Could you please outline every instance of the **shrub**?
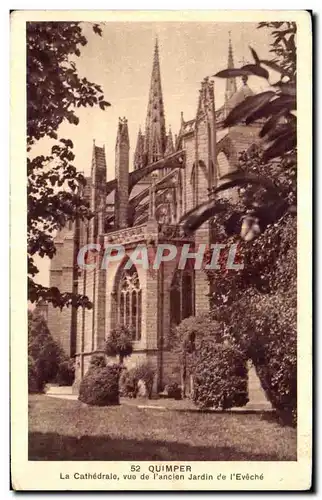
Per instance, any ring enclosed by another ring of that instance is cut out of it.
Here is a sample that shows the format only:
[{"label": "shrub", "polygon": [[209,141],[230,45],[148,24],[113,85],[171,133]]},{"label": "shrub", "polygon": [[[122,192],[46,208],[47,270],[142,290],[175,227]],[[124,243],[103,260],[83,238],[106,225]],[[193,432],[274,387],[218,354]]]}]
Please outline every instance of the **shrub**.
[{"label": "shrub", "polygon": [[71,386],[74,382],[75,374],[75,370],[74,361],[71,359],[67,360],[65,360],[60,363],[58,369],[56,380],[59,386]]},{"label": "shrub", "polygon": [[131,370],[123,369],[120,378],[120,393],[123,397],[136,398],[138,390],[138,380],[136,376],[135,369],[129,369]]},{"label": "shrub", "polygon": [[120,379],[120,387],[121,395],[125,397],[136,398],[138,394],[139,388],[139,382],[140,380],[144,382],[147,392],[148,398],[151,398],[152,394],[154,377],[155,375],[155,369],[151,366],[149,362],[144,362],[129,370],[123,369]]},{"label": "shrub", "polygon": [[106,357],[104,354],[98,353],[96,353],[91,356],[89,368],[90,370],[99,368],[103,368],[107,366]]},{"label": "shrub", "polygon": [[264,390],[270,402],[285,423],[295,423],[297,412],[297,365],[296,298],[287,298],[285,294],[277,295],[262,298],[257,304],[257,328],[250,340],[249,354],[254,364]]},{"label": "shrub", "polygon": [[119,363],[122,364],[124,359],[132,354],[133,350],[133,334],[130,328],[123,325],[121,325],[112,330],[106,340],[105,345],[105,353],[109,356],[119,356]]},{"label": "shrub", "polygon": [[133,375],[134,377],[137,381],[142,380],[145,384],[149,398],[151,398],[152,394],[154,377],[155,377],[155,370],[149,362],[145,362],[138,365],[134,368],[133,369]]},{"label": "shrub", "polygon": [[103,368],[98,368],[89,370],[81,382],[79,392],[79,400],[89,405],[98,406],[119,405],[119,383],[120,369],[118,365],[110,365]]},{"label": "shrub", "polygon": [[28,377],[32,386],[32,391],[35,392],[35,388],[38,387],[40,392],[44,389],[46,383],[55,380],[61,360],[64,359],[64,354],[61,348],[51,335],[45,320],[40,313],[28,311],[28,355],[32,360],[32,362],[28,368]]},{"label": "shrub", "polygon": [[44,391],[45,384],[44,380],[40,377],[38,376],[36,368],[36,364],[31,356],[28,356],[28,392],[31,393],[39,393]]},{"label": "shrub", "polygon": [[202,340],[199,345],[196,367],[194,373],[194,388],[193,399],[196,404],[203,408],[212,407],[226,409],[237,406],[244,406],[248,401],[248,375],[245,357],[235,346],[224,343],[218,343],[212,339],[208,338]]},{"label": "shrub", "polygon": [[180,400],[182,397],[182,392],[181,388],[177,382],[172,382],[174,383],[167,384],[165,387],[164,391],[168,396],[169,398],[173,398],[176,400]]}]

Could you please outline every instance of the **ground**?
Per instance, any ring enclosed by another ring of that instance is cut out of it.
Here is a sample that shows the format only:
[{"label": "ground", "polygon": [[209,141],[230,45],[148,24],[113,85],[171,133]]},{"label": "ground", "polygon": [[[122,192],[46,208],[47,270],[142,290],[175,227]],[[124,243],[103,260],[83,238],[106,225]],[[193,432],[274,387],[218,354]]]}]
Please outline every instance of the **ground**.
[{"label": "ground", "polygon": [[289,427],[282,427],[272,419],[272,414],[219,413],[192,411],[173,411],[147,407],[145,408],[124,404],[112,407],[90,407],[78,401],[54,398],[44,395],[36,395],[29,398],[29,460],[183,460],[188,461],[199,460],[203,461],[256,460],[276,461],[296,460],[296,430]]}]

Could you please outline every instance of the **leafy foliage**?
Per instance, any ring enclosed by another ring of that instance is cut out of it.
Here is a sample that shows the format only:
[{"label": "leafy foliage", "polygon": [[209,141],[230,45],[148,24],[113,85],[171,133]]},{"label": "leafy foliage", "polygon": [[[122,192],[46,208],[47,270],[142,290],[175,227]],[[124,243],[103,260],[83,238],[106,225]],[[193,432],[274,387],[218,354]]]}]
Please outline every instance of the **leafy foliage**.
[{"label": "leafy foliage", "polygon": [[56,378],[56,382],[57,382],[59,386],[70,386],[74,383],[75,375],[75,366],[74,361],[73,359],[69,359],[61,362],[58,367],[58,372]]},{"label": "leafy foliage", "polygon": [[32,394],[33,393],[40,393],[44,392],[45,386],[46,384],[44,380],[40,377],[39,376],[36,369],[36,364],[34,360],[31,356],[28,356],[28,392]]},{"label": "leafy foliage", "polygon": [[133,350],[133,335],[131,329],[123,325],[120,325],[113,329],[110,333],[106,340],[105,345],[105,353],[109,356],[119,356],[119,361],[121,365],[124,359],[132,354]]},{"label": "leafy foliage", "polygon": [[58,371],[60,362],[66,358],[61,348],[52,337],[45,321],[42,315],[35,312],[28,311],[28,377],[30,385],[29,390],[33,392],[42,392],[46,383],[54,380]]},{"label": "leafy foliage", "polygon": [[[183,369],[183,385],[189,374],[193,376],[194,385],[193,396],[194,402],[200,407],[216,407],[226,409],[235,406],[244,406],[247,402],[247,382],[246,355],[240,349],[223,318],[214,318],[210,313],[188,318],[181,322],[176,329],[176,350]],[[178,397],[178,385],[174,392],[174,396]]]},{"label": "leafy foliage", "polygon": [[151,364],[147,361],[139,364],[135,367],[134,368],[133,367],[134,375],[138,381],[141,380],[143,381],[147,390],[148,397],[151,398],[152,395],[153,383],[156,372],[156,371]]},{"label": "leafy foliage", "polygon": [[109,365],[105,367],[92,369],[88,371],[82,380],[80,386],[78,399],[84,403],[95,406],[100,406],[119,405],[119,385],[120,367],[117,365]]},{"label": "leafy foliage", "polygon": [[136,398],[138,390],[138,379],[135,371],[134,368],[133,368],[129,370],[124,367],[121,374],[120,379],[120,394],[124,397],[132,398]]},{"label": "leafy foliage", "polygon": [[98,353],[96,353],[92,355],[90,361],[89,370],[100,368],[103,368],[107,366],[106,357],[104,354]]},{"label": "leafy foliage", "polygon": [[197,361],[194,376],[194,389],[193,398],[195,403],[203,408],[216,407],[214,408],[228,409],[235,406],[243,406],[247,404],[248,400],[248,375],[245,356],[237,347],[229,344],[216,342],[214,338],[201,339],[197,354]]},{"label": "leafy foliage", "polygon": [[143,381],[147,392],[148,399],[152,396],[153,383],[155,375],[155,370],[152,365],[148,362],[143,362],[132,368],[128,370],[129,369],[124,368],[120,379],[120,386],[121,394],[126,397],[135,398],[137,397],[139,390],[139,381]]},{"label": "leafy foliage", "polygon": [[167,384],[164,389],[164,393],[166,393],[168,397],[169,398],[173,398],[176,400],[181,400],[182,398],[182,390],[180,386],[177,382],[174,382]]},{"label": "leafy foliage", "polygon": [[281,288],[276,292],[264,294],[253,291],[249,291],[224,310],[224,308],[213,310],[216,317],[219,313],[222,320],[226,322],[230,334],[248,358],[252,360],[264,390],[269,400],[284,420],[288,423],[296,421],[297,391],[296,392],[297,368],[297,313],[296,288],[293,279],[289,284],[288,294]]},{"label": "leafy foliage", "polygon": [[208,314],[200,314],[200,315],[188,317],[181,322],[173,331],[172,348],[178,355],[178,358],[181,364],[184,364],[186,370],[192,373],[195,367],[196,361],[196,352],[198,349],[199,343],[202,338],[213,338],[218,342],[223,341],[224,337],[222,326],[219,322],[214,321],[212,317]]},{"label": "leafy foliage", "polygon": [[[296,420],[296,349],[297,245],[297,222],[294,214],[286,213],[272,224],[267,225],[265,232],[261,233],[258,238],[248,242],[238,241],[238,256],[245,268],[238,270],[228,270],[222,267],[218,270],[206,270],[212,291],[212,315],[217,322],[223,324],[228,336],[233,338],[239,347],[253,362],[267,396],[274,407],[288,423]],[[284,199],[290,204],[296,203],[296,169],[284,169],[283,161],[265,165],[259,152],[254,148],[250,153],[241,155],[240,167],[243,171],[261,174],[266,170],[266,176],[270,178],[283,193]],[[225,200],[226,212],[218,214],[213,218],[212,227],[216,240],[227,244],[237,242],[236,234],[228,237],[224,228],[227,220],[238,209],[229,200]],[[247,185],[242,194],[243,206],[255,203],[261,204],[268,203],[265,190],[253,190]]]},{"label": "leafy foliage", "polygon": [[[273,42],[271,50],[277,57],[272,60],[264,60],[259,57],[254,49],[250,47],[255,64],[249,64],[237,69],[228,69],[218,72],[215,76],[222,78],[253,75],[267,79],[270,89],[248,97],[242,102],[231,110],[224,122],[223,127],[229,127],[242,122],[248,125],[260,120],[264,122],[259,136],[265,138],[266,146],[263,155],[264,162],[292,151],[296,148],[296,48],[295,39],[297,27],[296,23],[288,22],[280,23],[260,23],[259,27],[272,29]],[[266,67],[279,74],[279,80],[273,84],[269,79],[270,75]],[[296,158],[294,154],[292,160],[295,164]]]},{"label": "leafy foliage", "polygon": [[[73,144],[71,140],[59,137],[59,127],[64,121],[76,125],[80,122],[75,110],[80,107],[97,106],[104,110],[110,104],[104,100],[102,87],[78,76],[75,60],[81,55],[81,49],[87,42],[79,22],[29,22],[27,26],[27,150],[29,154],[27,161],[28,187],[27,185],[28,208],[28,297],[31,302],[36,302],[41,299],[61,308],[67,305],[92,307],[89,301],[86,297],[69,293],[62,293],[55,287],[45,287],[35,283],[34,276],[39,272],[34,261],[34,255],[53,257],[56,251],[53,239],[56,231],[61,229],[70,221],[90,219],[92,215],[82,196],[82,191],[86,182],[84,176],[75,169],[74,162]],[[33,155],[33,148],[38,142],[46,137],[56,141],[48,155]],[[100,25],[94,24],[93,31],[101,35]]]},{"label": "leafy foliage", "polygon": [[[265,190],[253,190],[251,186],[246,186],[241,194],[239,201],[236,205],[229,200],[220,201],[225,206],[225,210],[214,217],[211,224],[216,243],[233,244],[238,244],[236,261],[242,263],[244,267],[238,270],[231,270],[222,265],[219,270],[211,269],[206,270],[212,289],[213,307],[227,306],[238,299],[250,289],[262,293],[271,293],[278,289],[287,290],[292,282],[296,287],[296,217],[292,214],[287,212],[267,225],[264,231],[251,241],[241,241],[235,232],[227,236],[227,223],[233,219],[240,218],[255,205],[267,207],[268,216],[273,215],[277,205],[271,206],[270,198]],[[248,154],[242,154],[239,165],[242,171],[261,175],[266,168],[266,178],[274,182],[276,186],[283,194],[283,200],[288,204],[296,204],[296,169],[285,170],[282,162],[266,166],[263,162],[260,152],[257,148],[253,148]],[[223,253],[223,264],[228,260]],[[210,261],[211,255],[207,256]]]}]

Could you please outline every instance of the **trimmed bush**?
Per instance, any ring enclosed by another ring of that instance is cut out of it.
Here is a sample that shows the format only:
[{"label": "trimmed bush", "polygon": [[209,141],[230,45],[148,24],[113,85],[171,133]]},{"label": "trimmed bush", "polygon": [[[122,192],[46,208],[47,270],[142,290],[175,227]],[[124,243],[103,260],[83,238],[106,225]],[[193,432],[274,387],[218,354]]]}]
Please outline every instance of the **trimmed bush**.
[{"label": "trimmed bush", "polygon": [[223,343],[218,343],[209,338],[201,340],[197,354],[197,360],[194,375],[194,384],[193,399],[196,404],[203,408],[207,408],[211,407],[223,409],[227,409],[238,406],[238,407],[246,405],[248,401],[248,375],[245,357],[235,346]]},{"label": "trimmed bush", "polygon": [[114,329],[112,330],[106,339],[105,344],[105,353],[109,356],[113,357],[118,356],[120,365],[122,365],[125,358],[130,356],[133,351],[133,331],[128,327],[123,325],[119,325]]},{"label": "trimmed bush", "polygon": [[71,359],[63,361],[59,364],[56,380],[59,386],[70,386],[74,383],[75,375],[75,370],[74,361]]},{"label": "trimmed bush", "polygon": [[84,403],[95,406],[100,406],[119,405],[119,387],[120,367],[117,365],[109,365],[109,366],[89,370],[81,382],[79,392],[79,400]]},{"label": "trimmed bush", "polygon": [[177,382],[172,382],[174,383],[167,384],[165,387],[164,391],[168,396],[170,398],[175,398],[173,399],[178,400],[182,399],[182,392],[181,388]]},{"label": "trimmed bush", "polygon": [[122,397],[136,398],[138,390],[138,380],[136,376],[135,369],[127,370],[129,369],[124,368],[122,371],[120,378],[120,393]]},{"label": "trimmed bush", "polygon": [[149,362],[145,362],[143,363],[138,365],[133,369],[134,373],[133,375],[137,382],[141,379],[144,383],[148,394],[148,398],[151,398],[152,394],[154,377],[155,377],[155,370]]},{"label": "trimmed bush", "polygon": [[100,353],[96,353],[91,356],[89,368],[90,370],[92,369],[103,368],[107,366],[106,356],[104,354]]},{"label": "trimmed bush", "polygon": [[138,394],[139,388],[139,382],[140,380],[144,382],[146,389],[148,398],[151,398],[152,394],[154,377],[155,375],[155,369],[151,366],[149,362],[144,362],[129,370],[124,368],[121,375],[120,380],[120,389],[121,395],[125,397],[136,398]]}]

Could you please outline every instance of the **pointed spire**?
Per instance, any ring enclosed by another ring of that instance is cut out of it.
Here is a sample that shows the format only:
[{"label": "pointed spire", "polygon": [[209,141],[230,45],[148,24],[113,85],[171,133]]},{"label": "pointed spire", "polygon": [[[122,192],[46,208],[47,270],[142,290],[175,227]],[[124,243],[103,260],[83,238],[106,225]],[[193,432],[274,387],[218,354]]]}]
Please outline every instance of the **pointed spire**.
[{"label": "pointed spire", "polygon": [[166,157],[173,153],[174,153],[175,149],[174,148],[173,138],[172,135],[171,126],[169,126],[169,131],[167,136],[167,140],[165,153],[164,156]]},{"label": "pointed spire", "polygon": [[121,143],[129,148],[129,140],[128,123],[126,118],[125,117],[121,118],[119,116],[118,128],[117,132],[116,147],[118,147]]},{"label": "pointed spire", "polygon": [[234,68],[233,55],[232,45],[231,40],[231,31],[229,31],[229,39],[228,56],[228,67],[229,69]]},{"label": "pointed spire", "polygon": [[[227,102],[237,91],[236,79],[234,78],[229,78],[226,80],[226,84],[225,101]],[[227,68],[229,69],[234,69],[233,52],[231,38],[231,33],[229,30],[229,34],[228,55],[228,63]]]},{"label": "pointed spire", "polygon": [[138,134],[136,147],[134,155],[134,170],[144,167],[144,136],[142,135],[141,126],[139,128]]},{"label": "pointed spire", "polygon": [[151,163],[163,158],[166,145],[166,139],[165,122],[163,98],[162,92],[161,79],[159,56],[159,49],[158,40],[156,37],[154,52],[150,89],[145,129],[145,148],[146,162]]}]

